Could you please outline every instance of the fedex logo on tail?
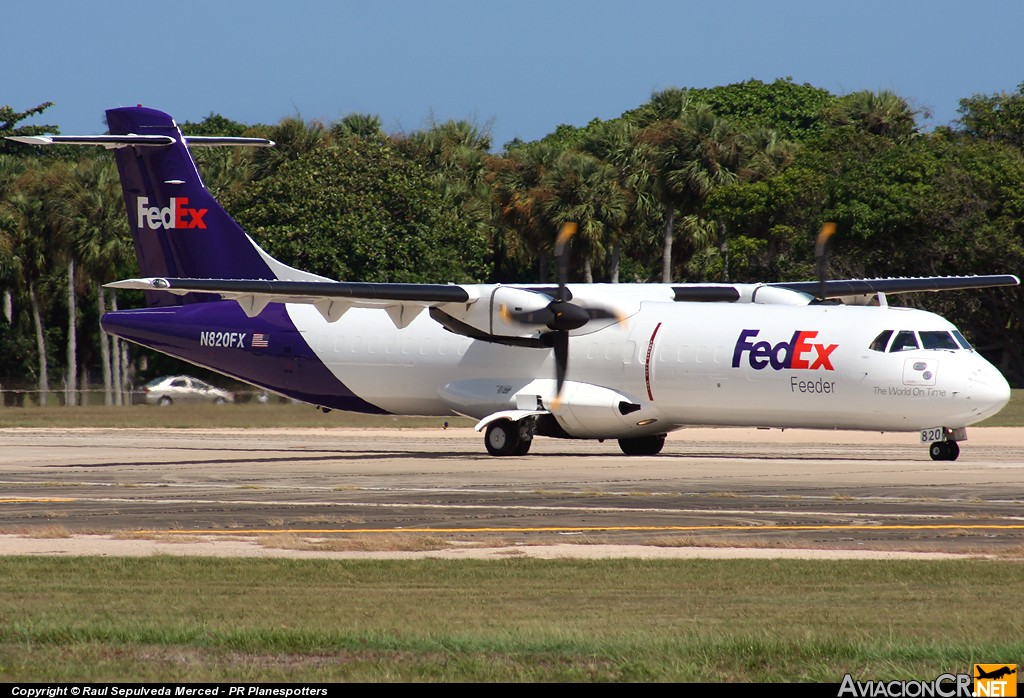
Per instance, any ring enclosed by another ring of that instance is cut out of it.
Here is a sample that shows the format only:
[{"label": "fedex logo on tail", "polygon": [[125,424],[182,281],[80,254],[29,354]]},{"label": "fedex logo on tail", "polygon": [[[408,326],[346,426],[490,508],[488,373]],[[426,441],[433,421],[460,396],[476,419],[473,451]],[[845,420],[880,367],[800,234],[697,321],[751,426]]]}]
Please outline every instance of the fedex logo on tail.
[{"label": "fedex logo on tail", "polygon": [[831,354],[839,345],[817,343],[810,341],[817,337],[817,331],[795,331],[790,340],[773,345],[767,341],[753,341],[760,331],[755,329],[744,329],[740,334],[735,346],[732,365],[735,369],[739,367],[744,354],[747,354],[748,365],[757,370],[761,370],[770,365],[774,370],[789,369],[824,370],[835,371],[831,361]]},{"label": "fedex logo on tail", "polygon": [[137,228],[147,228],[152,230],[165,229],[188,229],[192,228],[207,229],[204,217],[209,210],[205,208],[199,209],[188,207],[189,199],[186,197],[171,197],[169,206],[164,208],[150,207],[148,197],[137,197]]}]

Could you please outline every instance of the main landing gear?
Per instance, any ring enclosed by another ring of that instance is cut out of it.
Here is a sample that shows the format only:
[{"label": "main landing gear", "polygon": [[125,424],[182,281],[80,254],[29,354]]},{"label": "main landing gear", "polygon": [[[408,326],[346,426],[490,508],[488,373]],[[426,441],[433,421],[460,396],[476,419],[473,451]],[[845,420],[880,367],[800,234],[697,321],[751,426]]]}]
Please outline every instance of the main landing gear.
[{"label": "main landing gear", "polygon": [[516,422],[506,419],[500,419],[488,425],[485,434],[485,445],[489,454],[493,456],[521,456],[527,454],[532,444],[534,426],[532,420],[526,419]]},{"label": "main landing gear", "polygon": [[931,444],[929,451],[932,460],[939,461],[955,461],[958,457],[960,453],[960,449],[956,441],[936,441]]},{"label": "main landing gear", "polygon": [[[529,418],[518,420],[499,419],[489,424],[486,428],[484,437],[485,447],[491,456],[522,456],[528,453],[537,430],[536,420]],[[618,439],[619,447],[625,455],[656,455],[662,451],[666,438],[666,434],[650,436]]]},{"label": "main landing gear", "polygon": [[618,443],[620,448],[625,455],[655,455],[661,452],[665,442],[666,434],[652,436],[618,439]]}]

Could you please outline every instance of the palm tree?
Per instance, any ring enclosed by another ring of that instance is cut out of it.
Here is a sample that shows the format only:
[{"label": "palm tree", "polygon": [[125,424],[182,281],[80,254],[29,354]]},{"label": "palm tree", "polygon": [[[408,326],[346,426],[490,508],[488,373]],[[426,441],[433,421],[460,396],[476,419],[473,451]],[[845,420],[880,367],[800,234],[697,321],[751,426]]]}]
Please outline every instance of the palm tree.
[{"label": "palm tree", "polygon": [[39,285],[48,267],[46,209],[36,182],[38,163],[19,179],[19,186],[0,203],[0,229],[4,230],[11,250],[5,275],[15,280],[18,285],[26,289],[35,333],[38,362],[38,399],[41,406],[47,406],[49,391],[48,356],[42,317],[42,300],[38,292]]},{"label": "palm tree", "polygon": [[647,164],[651,158],[649,148],[640,137],[641,129],[629,120],[617,119],[602,122],[591,126],[580,146],[582,150],[613,166],[618,173],[619,186],[626,192],[630,202],[626,219],[620,229],[612,232],[612,236],[607,242],[610,248],[609,277],[614,284],[619,281],[622,246],[626,243],[633,243],[640,247],[646,247],[651,243],[649,233],[656,228],[660,205],[654,193],[653,174]]},{"label": "palm tree", "polygon": [[327,131],[322,123],[315,121],[308,123],[297,117],[290,117],[281,120],[278,124],[267,129],[264,135],[274,141],[276,145],[272,148],[258,148],[254,154],[253,175],[254,179],[263,179],[271,175],[286,162],[297,159],[303,155],[323,145]]},{"label": "palm tree", "polygon": [[544,205],[553,195],[546,175],[562,153],[560,149],[542,141],[517,146],[501,156],[487,159],[487,180],[492,188],[501,238],[496,255],[498,262],[506,256],[524,264],[531,259],[537,262],[537,281],[544,283],[548,281],[548,267],[556,226],[546,214]]},{"label": "palm tree", "polygon": [[[742,136],[729,121],[718,117],[705,104],[692,104],[682,117],[671,121],[659,121],[646,128],[640,138],[650,147],[653,189],[664,210],[664,225],[662,267],[662,281],[669,284],[672,280],[672,265],[676,215],[681,212],[685,216],[696,216],[714,188],[735,181],[743,154]],[[691,244],[696,247],[708,244],[708,227],[695,218],[690,218],[685,222]]]},{"label": "palm tree", "polygon": [[[100,319],[106,311],[107,292],[101,284],[125,270],[134,258],[131,238],[125,226],[119,178],[112,162],[104,155],[81,160],[63,189],[63,223],[69,244],[69,258],[78,261],[82,286],[91,281],[96,285],[97,312]],[[120,390],[115,398],[113,377],[119,372],[114,370],[112,356],[118,356],[116,338],[106,336],[102,328],[98,328],[104,386],[105,404],[120,404]],[[109,343],[114,343],[113,352]]]},{"label": "palm tree", "polygon": [[386,137],[383,131],[382,122],[379,116],[368,114],[353,113],[344,117],[330,127],[330,135],[336,142],[351,137],[357,137],[366,140],[384,140]]},{"label": "palm tree", "polygon": [[579,232],[575,240],[577,248],[581,247],[585,282],[594,282],[593,263],[603,261],[606,255],[605,240],[619,238],[630,207],[629,194],[619,185],[619,174],[616,168],[591,155],[575,151],[565,151],[545,177],[552,196],[544,204],[547,215],[556,226],[569,222],[577,223]]},{"label": "palm tree", "polygon": [[851,125],[868,133],[897,141],[905,140],[917,132],[916,121],[916,113],[903,98],[888,90],[873,92],[865,90],[852,93],[840,99],[830,113],[833,123],[840,125]]},{"label": "palm tree", "polygon": [[678,120],[691,110],[694,104],[694,99],[689,89],[672,87],[661,91],[653,93],[649,102],[643,105],[629,115],[631,121],[641,128],[647,127],[659,122],[669,122]]},{"label": "palm tree", "polygon": [[428,129],[395,139],[395,146],[409,158],[418,163],[429,173],[435,188],[478,240],[494,239],[494,223],[493,196],[487,181],[487,165],[491,140],[488,127],[480,127],[468,121],[448,121],[432,125]]}]

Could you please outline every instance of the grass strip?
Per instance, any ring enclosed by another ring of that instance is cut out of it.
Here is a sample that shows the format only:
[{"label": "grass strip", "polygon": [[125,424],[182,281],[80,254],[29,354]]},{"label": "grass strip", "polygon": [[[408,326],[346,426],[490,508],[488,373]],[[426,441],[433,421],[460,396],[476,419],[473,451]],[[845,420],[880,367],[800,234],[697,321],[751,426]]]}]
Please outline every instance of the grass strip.
[{"label": "grass strip", "polygon": [[357,561],[184,558],[158,556],[150,558],[0,558],[0,681],[839,681],[846,671],[861,679],[929,679],[945,672],[966,672],[974,662],[1019,662],[1024,652],[1017,609],[1021,590],[1021,563],[1000,561],[556,560],[472,560]]}]

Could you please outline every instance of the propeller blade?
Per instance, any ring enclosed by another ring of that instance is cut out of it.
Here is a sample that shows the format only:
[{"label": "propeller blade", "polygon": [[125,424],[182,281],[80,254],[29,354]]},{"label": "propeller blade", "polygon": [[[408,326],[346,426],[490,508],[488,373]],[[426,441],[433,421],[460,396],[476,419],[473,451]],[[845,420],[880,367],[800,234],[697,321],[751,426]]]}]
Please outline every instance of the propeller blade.
[{"label": "propeller blade", "polygon": [[818,300],[824,300],[826,296],[827,264],[827,248],[829,240],[836,233],[836,224],[833,222],[826,222],[822,227],[817,237],[815,248],[819,285],[819,289]]},{"label": "propeller blade", "polygon": [[560,405],[562,388],[564,383],[567,372],[568,357],[569,349],[569,335],[567,331],[557,331],[553,333],[552,339],[556,365],[556,393],[551,407],[556,408]]},{"label": "propeller blade", "polygon": [[558,300],[563,302],[569,300],[566,290],[566,286],[568,281],[568,271],[569,253],[568,244],[573,235],[577,232],[578,227],[575,222],[567,222],[562,226],[556,239],[554,250],[558,265],[558,281],[559,287],[558,296]]},{"label": "propeller blade", "polygon": [[547,307],[553,314],[552,322],[548,325],[553,329],[552,343],[556,364],[556,392],[551,408],[556,409],[561,405],[561,394],[567,373],[569,349],[569,331],[583,326],[591,317],[585,309],[569,304],[569,294],[567,289],[569,256],[569,242],[578,229],[576,222],[566,222],[561,228],[557,237],[554,250],[558,263],[558,298]]}]

